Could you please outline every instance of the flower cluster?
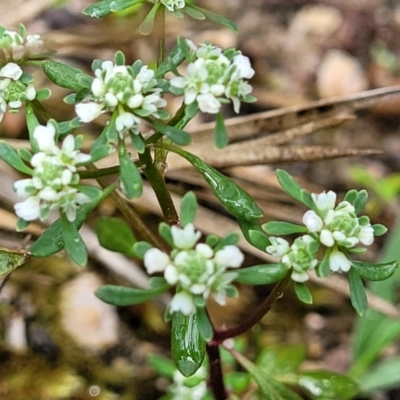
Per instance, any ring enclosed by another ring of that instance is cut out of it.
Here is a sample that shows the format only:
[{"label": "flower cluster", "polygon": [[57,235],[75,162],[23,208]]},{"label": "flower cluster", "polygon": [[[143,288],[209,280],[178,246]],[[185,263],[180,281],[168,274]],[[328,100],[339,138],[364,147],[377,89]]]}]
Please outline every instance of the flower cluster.
[{"label": "flower cluster", "polygon": [[241,101],[249,102],[254,101],[254,97],[250,95],[252,88],[244,79],[249,79],[254,75],[254,71],[251,67],[248,57],[243,56],[239,51],[234,51],[228,50],[223,53],[221,48],[212,45],[208,43],[202,43],[198,49],[192,42],[188,41],[189,45],[193,51],[190,55],[190,63],[187,68],[186,76],[179,76],[175,77],[170,80],[171,88],[172,92],[178,94],[184,93],[184,100],[186,105],[197,102],[199,108],[202,112],[214,114],[220,112],[221,104],[232,100],[235,112],[239,112]]},{"label": "flower cluster", "polygon": [[146,117],[165,118],[166,112],[159,109],[166,106],[166,102],[161,96],[162,89],[157,86],[158,82],[154,77],[154,71],[150,70],[147,66],[142,66],[139,61],[132,66],[117,65],[110,61],[103,61],[99,67],[94,69],[95,77],[91,86],[91,100],[80,103],[75,106],[76,113],[82,122],[90,122],[106,111],[117,112],[116,122],[116,128],[122,138],[127,130],[138,135],[139,129],[140,117]]},{"label": "flower cluster", "polygon": [[193,224],[189,223],[182,229],[176,226],[171,226],[171,232],[174,248],[170,255],[155,248],[148,250],[144,257],[144,264],[149,274],[162,272],[167,283],[176,287],[176,293],[169,307],[171,313],[179,311],[186,315],[192,315],[196,309],[196,297],[207,299],[211,294],[219,304],[224,305],[226,296],[233,288],[230,283],[236,277],[236,273],[226,271],[227,268],[237,268],[242,264],[244,257],[240,250],[235,245],[227,245],[216,251],[209,245],[200,243],[196,244],[202,234],[195,230]]},{"label": "flower cluster", "polygon": [[22,107],[26,100],[33,100],[36,96],[36,91],[32,83],[33,79],[28,75],[24,74],[20,66],[14,63],[8,63],[0,69],[0,123],[3,118],[8,105],[11,110],[17,110]]},{"label": "flower cluster", "polygon": [[185,6],[185,0],[161,0],[161,3],[169,10],[167,11],[173,12],[177,10],[178,9],[183,9]]},{"label": "flower cluster", "polygon": [[306,282],[309,278],[307,272],[315,268],[319,263],[317,252],[321,245],[325,246],[329,259],[329,267],[331,271],[349,271],[352,265],[347,253],[353,251],[355,247],[360,244],[367,246],[372,244],[374,240],[374,229],[367,216],[357,217],[354,205],[347,201],[342,201],[335,208],[336,200],[336,195],[332,190],[327,193],[310,194],[315,206],[313,210],[308,210],[303,217],[303,222],[307,230],[307,234],[297,238],[291,246],[284,238],[270,237],[271,245],[265,249],[270,254],[281,258],[281,262],[292,269],[292,279],[298,282]]},{"label": "flower cluster", "polygon": [[14,183],[14,191],[24,200],[14,205],[17,216],[26,221],[31,221],[38,218],[45,220],[52,210],[61,209],[66,215],[69,221],[75,221],[77,206],[91,200],[87,195],[79,192],[77,185],[79,181],[79,175],[75,173],[77,164],[84,163],[90,161],[90,156],[79,152],[74,137],[70,134],[64,139],[61,150],[55,145],[55,126],[50,122],[45,126],[39,126],[35,128],[33,135],[40,151],[33,155],[30,161],[33,168],[32,178],[20,180]]},{"label": "flower cluster", "polygon": [[0,62],[5,63],[12,61],[19,62],[28,59],[36,58],[43,54],[44,44],[40,35],[37,34],[33,35],[26,35],[25,27],[21,24],[19,32],[7,30],[0,26]]}]

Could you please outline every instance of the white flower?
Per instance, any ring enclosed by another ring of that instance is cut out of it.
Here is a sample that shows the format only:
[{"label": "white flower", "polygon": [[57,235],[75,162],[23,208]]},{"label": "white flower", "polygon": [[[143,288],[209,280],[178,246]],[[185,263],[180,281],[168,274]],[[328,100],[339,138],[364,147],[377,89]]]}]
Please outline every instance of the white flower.
[{"label": "white flower", "polygon": [[52,123],[48,122],[46,126],[39,125],[34,129],[33,138],[37,141],[39,149],[43,152],[52,152],[55,146],[55,134],[56,132],[55,127]]},{"label": "white flower", "polygon": [[197,100],[198,104],[200,110],[205,113],[216,114],[220,111],[221,105],[221,104],[218,99],[214,97],[211,93],[208,93],[204,94],[200,94],[197,96]]},{"label": "white flower", "polygon": [[26,221],[31,221],[39,218],[41,209],[40,206],[40,200],[39,196],[31,196],[22,202],[17,203],[13,206],[18,217]]},{"label": "white flower", "polygon": [[13,63],[7,63],[0,71],[0,77],[4,78],[8,78],[16,81],[17,80],[22,76],[23,72],[21,68],[17,64]]},{"label": "white flower", "polygon": [[336,272],[342,270],[340,271],[347,272],[351,267],[351,262],[346,255],[341,252],[337,250],[333,250],[330,256],[329,260],[329,264],[331,271]]},{"label": "white flower", "polygon": [[75,105],[75,111],[79,118],[82,122],[87,123],[92,121],[98,117],[102,112],[104,107],[100,104],[93,102],[87,102],[85,103],[79,103]]},{"label": "white flower", "polygon": [[372,244],[374,240],[374,231],[373,227],[369,224],[365,226],[362,226],[358,235],[358,238],[361,243],[367,246]]},{"label": "white flower", "polygon": [[115,124],[117,131],[122,132],[133,127],[135,124],[140,123],[140,119],[131,113],[125,112],[120,112],[116,120]]},{"label": "white flower", "polygon": [[196,233],[192,223],[189,223],[182,229],[176,226],[175,225],[171,227],[171,232],[173,239],[174,244],[176,248],[184,250],[187,249],[191,249],[195,244],[201,236],[201,232],[197,231]]},{"label": "white flower", "polygon": [[235,66],[234,79],[243,79],[241,78],[249,79],[253,77],[255,73],[254,69],[251,66],[249,58],[240,54],[237,55],[233,57],[233,66]]},{"label": "white flower", "polygon": [[329,193],[324,192],[320,194],[316,194],[312,193],[311,196],[314,202],[314,203],[323,216],[325,216],[326,212],[329,210],[333,210],[335,206],[336,200],[336,193],[332,191],[327,192]]},{"label": "white flower", "polygon": [[181,9],[185,7],[185,0],[161,0],[161,3],[171,12],[175,11],[175,9]]},{"label": "white flower", "polygon": [[303,218],[303,222],[309,231],[310,232],[314,233],[315,232],[320,232],[323,227],[323,222],[321,218],[313,211],[309,210],[304,214]]},{"label": "white flower", "polygon": [[30,196],[32,192],[28,189],[33,187],[33,183],[32,179],[24,179],[22,180],[16,181],[13,186],[13,188],[16,193],[20,198],[24,199]]},{"label": "white flower", "polygon": [[227,245],[222,249],[216,252],[214,258],[215,263],[220,267],[224,269],[228,267],[235,268],[239,268],[244,260],[244,256],[237,246],[231,245]]},{"label": "white flower", "polygon": [[152,248],[145,253],[144,258],[144,265],[148,273],[151,274],[158,272],[163,272],[166,268],[170,262],[170,259],[168,255],[156,248]]},{"label": "white flower", "polygon": [[269,239],[271,243],[271,245],[267,246],[266,251],[270,254],[277,257],[281,257],[282,256],[288,252],[290,247],[288,242],[285,239],[277,237],[270,237]]},{"label": "white flower", "polygon": [[171,301],[170,305],[169,305],[171,313],[178,312],[180,312],[185,315],[188,316],[196,312],[196,307],[193,301],[193,299],[191,295],[184,291],[180,292],[176,293]]}]

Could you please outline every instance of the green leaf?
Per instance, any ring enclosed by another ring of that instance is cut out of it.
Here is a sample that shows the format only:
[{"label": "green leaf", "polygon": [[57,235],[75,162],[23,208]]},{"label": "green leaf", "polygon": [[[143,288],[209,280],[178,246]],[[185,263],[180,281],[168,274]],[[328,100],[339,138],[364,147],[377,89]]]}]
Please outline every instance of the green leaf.
[{"label": "green leaf", "polygon": [[75,263],[81,266],[85,266],[87,263],[88,255],[87,250],[82,238],[79,233],[78,230],[74,224],[68,220],[65,214],[61,214],[61,224],[63,237],[64,241],[65,249],[70,259]]},{"label": "green leaf", "polygon": [[26,165],[18,154],[13,148],[13,147],[3,140],[0,140],[0,158],[5,162],[16,170],[29,175],[32,175],[33,170]]},{"label": "green leaf", "polygon": [[62,138],[68,134],[75,129],[78,128],[84,124],[80,122],[80,121],[78,117],[76,117],[72,119],[72,120],[60,122],[58,124],[58,130],[59,138]]},{"label": "green leaf", "polygon": [[253,220],[251,221],[238,218],[237,221],[240,228],[246,240],[255,247],[265,252],[267,246],[271,245],[269,238],[261,230],[258,221]]},{"label": "green leaf", "polygon": [[156,297],[165,292],[169,289],[169,285],[166,284],[162,286],[154,289],[139,289],[127,287],[112,285],[106,285],[102,286],[95,291],[95,295],[100,299],[106,303],[111,304],[117,306],[125,306],[143,303]]},{"label": "green leaf", "polygon": [[361,190],[357,193],[357,197],[353,205],[354,205],[355,209],[355,213],[358,214],[364,209],[367,203],[368,199],[368,192],[365,190]]},{"label": "green leaf", "polygon": [[277,169],[276,174],[278,180],[281,186],[286,193],[298,201],[306,205],[309,209],[315,210],[316,207],[314,203],[310,194],[299,186],[294,180],[292,176],[283,170]]},{"label": "green leaf", "polygon": [[250,195],[234,182],[193,154],[192,154],[174,146],[163,145],[164,147],[180,155],[192,164],[204,178],[211,188],[215,195],[227,211],[239,218],[246,220],[253,220],[261,218],[263,214],[261,209],[257,205]]},{"label": "green leaf", "polygon": [[36,94],[35,100],[41,101],[46,100],[48,100],[51,96],[51,90],[46,88],[44,89],[39,90]]},{"label": "green leaf", "polygon": [[295,292],[299,300],[307,304],[312,304],[313,301],[311,293],[307,286],[304,283],[296,282],[295,281],[294,286]]},{"label": "green leaf", "polygon": [[109,250],[135,257],[137,255],[133,250],[133,246],[136,242],[136,238],[133,234],[131,229],[126,222],[118,218],[105,217],[101,217],[96,220],[96,233],[101,246]]},{"label": "green leaf", "polygon": [[[17,153],[23,161],[25,161],[29,163],[31,161],[32,155],[31,151],[25,148],[19,148],[18,150],[17,148]],[[0,142],[0,148],[1,146],[1,140]],[[1,153],[1,149],[0,151]],[[1,159],[1,155],[0,157]]]},{"label": "green leaf", "polygon": [[261,285],[270,284],[278,281],[282,279],[287,273],[288,269],[285,265],[280,263],[274,264],[263,264],[245,268],[242,268],[234,271],[238,274],[234,281],[245,284],[254,285]]},{"label": "green leaf", "polygon": [[84,15],[94,18],[100,18],[109,15],[111,12],[111,4],[112,4],[114,0],[104,0],[97,3],[93,4],[92,4],[84,9],[83,12]]},{"label": "green leaf", "polygon": [[303,388],[308,395],[315,399],[334,400],[338,399],[343,400],[349,400],[354,398],[359,392],[359,388],[354,380],[346,376],[337,373],[326,371],[309,371],[300,373],[297,377],[297,382],[299,386]]},{"label": "green leaf", "polygon": [[221,112],[219,112],[216,117],[216,122],[214,136],[214,144],[217,149],[221,149],[225,148],[228,144],[229,140],[226,129],[224,121],[224,118]]},{"label": "green leaf", "polygon": [[110,6],[111,11],[113,12],[117,12],[125,10],[131,7],[145,2],[145,0],[112,0]]},{"label": "green leaf", "polygon": [[374,224],[372,226],[374,230],[374,236],[380,236],[384,235],[387,231],[388,230],[384,225],[380,224]]},{"label": "green leaf", "polygon": [[143,259],[146,252],[152,248],[154,247],[150,245],[150,244],[144,241],[139,241],[141,242],[136,242],[133,247],[135,253],[137,258]]},{"label": "green leaf", "polygon": [[201,307],[202,308],[197,308],[197,314],[198,328],[200,336],[207,342],[211,340],[213,336],[213,329],[206,312],[205,308]]},{"label": "green leaf", "polygon": [[231,245],[237,245],[237,244],[239,241],[240,237],[238,233],[234,232],[227,234],[226,236],[219,240],[214,249],[214,252],[216,252],[222,249],[226,246]]},{"label": "green leaf", "polygon": [[186,4],[186,9],[189,8],[193,9],[203,14],[207,18],[213,22],[220,25],[224,26],[230,29],[237,34],[238,30],[237,25],[233,22],[226,18],[220,15],[192,4]]},{"label": "green leaf", "polygon": [[[63,230],[61,224],[61,220],[57,219],[39,238],[29,249],[32,255],[36,257],[47,257],[60,251],[64,248],[65,244],[64,245]],[[105,199],[115,188],[115,184],[113,184],[103,190],[99,197],[88,203],[84,204],[78,208],[76,218],[74,222],[75,227],[79,229],[87,217],[99,203]]]},{"label": "green leaf", "polygon": [[143,191],[143,185],[141,176],[139,171],[135,164],[131,159],[129,154],[125,153],[119,157],[120,163],[120,178],[121,180],[120,184],[123,194],[129,199],[137,198],[141,196]]},{"label": "green leaf", "polygon": [[348,275],[350,291],[350,296],[353,307],[356,311],[361,317],[364,315],[368,308],[368,304],[367,299],[362,281],[359,273],[356,268],[350,268]]},{"label": "green leaf", "polygon": [[177,66],[178,66],[185,60],[188,49],[187,43],[185,40],[183,45],[182,43],[174,47],[168,56],[158,68],[155,72],[155,78],[158,79],[163,78],[166,73],[172,70],[175,70]]},{"label": "green leaf", "polygon": [[191,5],[186,5],[186,6],[182,11],[186,13],[191,17],[198,20],[202,20],[205,19],[205,15],[201,12],[194,9],[189,6]]},{"label": "green leaf", "polygon": [[161,376],[172,380],[174,374],[176,370],[176,368],[172,361],[168,359],[167,358],[157,354],[152,354],[147,357],[147,361],[150,366],[157,372],[157,374]]},{"label": "green leaf", "polygon": [[139,30],[140,34],[144,35],[148,35],[152,32],[154,24],[154,20],[158,9],[160,5],[160,3],[156,3],[151,9],[150,11],[143,22],[139,27]]},{"label": "green leaf", "polygon": [[145,151],[145,144],[141,136],[136,134],[130,134],[130,138],[131,140],[132,146],[139,154],[143,154]]},{"label": "green leaf", "polygon": [[159,233],[162,238],[172,247],[174,247],[173,237],[172,236],[171,232],[171,228],[167,223],[163,222],[162,221],[159,225],[158,230]]},{"label": "green leaf", "polygon": [[35,114],[32,103],[28,102],[25,102],[25,113],[28,131],[29,131],[29,139],[32,151],[36,153],[40,151],[36,140],[33,135],[34,132],[36,127],[40,125],[38,120]]},{"label": "green leaf", "polygon": [[267,233],[270,235],[280,236],[283,235],[287,235],[295,233],[303,233],[307,232],[307,228],[304,226],[287,222],[281,221],[271,221],[262,225],[262,229]]},{"label": "green leaf", "polygon": [[233,393],[237,394],[245,391],[249,386],[251,382],[251,378],[250,374],[243,372],[237,372],[233,371],[226,374],[224,378],[225,378],[226,384],[228,388],[230,388]]},{"label": "green leaf", "polygon": [[193,223],[194,221],[197,210],[197,200],[195,194],[192,192],[188,192],[182,197],[180,205],[181,219],[181,223],[184,228],[188,223]]},{"label": "green leaf", "polygon": [[286,374],[297,371],[306,357],[306,347],[301,344],[295,345],[281,344],[277,343],[268,346],[262,350],[256,361],[257,366],[269,374],[274,375]]},{"label": "green leaf", "polygon": [[77,91],[83,88],[88,87],[87,84],[83,85],[79,78],[85,76],[91,83],[93,79],[92,78],[79,69],[56,61],[50,60],[46,60],[42,62],[42,66],[43,70],[46,75],[52,82],[61,87]]},{"label": "green leaf", "polygon": [[322,261],[318,264],[316,268],[316,272],[317,276],[321,278],[325,278],[329,276],[330,274],[330,268],[329,261],[332,249],[327,249],[325,253]]},{"label": "green leaf", "polygon": [[0,277],[4,277],[19,267],[23,265],[30,259],[31,255],[28,251],[22,250],[11,250],[0,246]]},{"label": "green leaf", "polygon": [[191,137],[188,133],[177,128],[172,126],[160,124],[158,123],[152,122],[152,124],[157,131],[163,134],[169,138],[173,142],[179,145],[187,145],[191,143]]},{"label": "green leaf", "polygon": [[372,281],[379,281],[387,279],[395,273],[398,266],[398,262],[396,261],[387,263],[375,264],[358,261],[352,261],[352,267],[356,269],[362,278]]},{"label": "green leaf", "polygon": [[174,313],[172,318],[171,341],[171,345],[172,357],[179,371],[186,377],[193,375],[201,366],[205,355],[206,343],[200,334],[197,319],[197,314],[194,314],[187,316],[179,312]]},{"label": "green leaf", "polygon": [[358,191],[354,189],[353,189],[349,191],[345,194],[344,201],[347,201],[353,205],[356,201],[358,196]]},{"label": "green leaf", "polygon": [[281,383],[277,381],[271,376],[263,370],[253,363],[240,353],[235,351],[231,351],[236,360],[241,364],[243,368],[249,372],[257,383],[262,394],[265,400],[301,400],[301,397]]}]

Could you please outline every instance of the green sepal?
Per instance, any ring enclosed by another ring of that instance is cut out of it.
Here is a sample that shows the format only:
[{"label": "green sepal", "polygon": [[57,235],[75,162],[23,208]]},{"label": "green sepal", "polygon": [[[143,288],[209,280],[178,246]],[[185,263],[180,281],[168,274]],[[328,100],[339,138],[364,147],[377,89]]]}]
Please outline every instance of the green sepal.
[{"label": "green sepal", "polygon": [[195,194],[192,192],[188,192],[182,197],[180,205],[180,217],[181,223],[184,228],[188,223],[193,223],[196,215],[197,209],[197,200]]},{"label": "green sepal", "polygon": [[135,164],[131,159],[129,154],[125,153],[119,157],[120,165],[120,177],[121,181],[120,183],[121,189],[125,196],[129,199],[137,198],[141,196],[143,191],[143,184],[141,176],[139,171]]},{"label": "green sepal", "polygon": [[229,140],[226,129],[224,121],[224,118],[221,112],[219,112],[216,117],[216,122],[214,134],[214,144],[217,149],[221,149],[225,148],[228,144]]},{"label": "green sepal", "polygon": [[[64,247],[63,229],[61,224],[61,220],[57,219],[39,238],[29,249],[32,255],[36,257],[46,257],[61,251]],[[117,186],[113,184],[103,190],[100,196],[89,203],[83,204],[78,208],[75,221],[73,223],[77,230],[80,228],[87,217],[99,203],[105,199]]]},{"label": "green sepal", "polygon": [[235,351],[231,353],[242,367],[249,372],[254,379],[257,383],[262,394],[262,399],[269,400],[301,400],[301,397],[283,384],[274,379],[271,375],[267,373],[249,360],[243,355],[240,353]]},{"label": "green sepal", "polygon": [[133,288],[114,285],[106,285],[102,286],[95,291],[95,295],[104,302],[110,304],[117,306],[125,306],[143,303],[156,297],[165,292],[169,289],[169,285],[166,284],[160,287],[152,289],[139,289]]},{"label": "green sepal", "polygon": [[322,260],[316,267],[316,275],[321,278],[325,278],[329,276],[330,274],[330,266],[329,262],[331,253],[332,251],[331,249],[327,249]]},{"label": "green sepal", "polygon": [[204,178],[211,188],[215,195],[226,210],[238,218],[249,220],[253,220],[261,218],[263,214],[261,209],[257,205],[250,195],[234,182],[215,169],[204,162],[198,157],[192,154],[174,146],[169,146],[165,145],[166,148],[180,155],[192,164],[196,169]]},{"label": "green sepal", "polygon": [[372,281],[379,281],[387,279],[393,275],[396,271],[398,266],[398,262],[396,261],[386,263],[376,264],[369,263],[358,261],[352,261],[352,267],[355,268],[362,278]]},{"label": "green sepal", "polygon": [[201,13],[208,19],[215,23],[226,27],[236,33],[238,32],[238,28],[236,24],[223,16],[202,8],[194,5],[192,4],[186,4],[186,9],[189,8],[193,9]]},{"label": "green sepal", "polygon": [[358,315],[362,317],[368,309],[368,304],[366,295],[362,280],[358,269],[354,268],[350,268],[348,275],[350,292],[350,296],[351,302],[354,308]]},{"label": "green sepal", "polygon": [[313,302],[312,296],[310,291],[307,286],[303,283],[297,282],[294,283],[294,288],[296,295],[301,302],[308,304],[312,304]]},{"label": "green sepal", "polygon": [[237,221],[240,228],[246,240],[255,247],[260,250],[265,251],[267,246],[271,245],[269,238],[261,230],[258,221],[253,220],[253,221],[246,220],[238,218]]},{"label": "green sepal", "polygon": [[218,242],[214,248],[214,252],[216,252],[222,249],[226,246],[231,245],[237,245],[237,242],[238,244],[240,238],[239,234],[235,232],[230,232],[232,233],[229,233],[218,241]]},{"label": "green sepal", "polygon": [[0,247],[0,278],[4,277],[19,267],[25,264],[29,260],[31,255],[28,251],[22,250],[11,250],[6,248]]},{"label": "green sepal", "polygon": [[139,241],[134,244],[133,247],[134,252],[138,258],[143,259],[146,252],[154,247],[148,243],[144,241]]},{"label": "green sepal", "polygon": [[355,211],[356,215],[360,213],[365,207],[368,201],[368,193],[365,189],[361,190],[357,193],[357,197],[354,203],[353,204],[355,208]]},{"label": "green sepal", "polygon": [[161,3],[156,3],[151,9],[150,11],[142,23],[139,27],[139,30],[140,34],[147,36],[148,35],[152,32],[154,24],[154,20],[159,7]]},{"label": "green sepal", "polygon": [[387,231],[388,230],[384,225],[380,224],[373,224],[372,227],[374,231],[374,236],[380,236],[384,235]]},{"label": "green sepal", "polygon": [[262,225],[261,227],[267,234],[272,235],[278,236],[285,235],[289,235],[295,233],[305,233],[308,231],[307,227],[292,223],[281,221],[271,221]]},{"label": "green sepal", "polygon": [[[50,60],[42,61],[42,66],[43,70],[46,75],[52,82],[61,87],[77,91],[84,88],[90,88],[90,85],[93,80],[90,76],[86,75],[83,71],[75,67],[70,66],[56,61]],[[83,75],[86,79],[85,81],[79,80]]]},{"label": "green sepal", "polygon": [[203,307],[198,307],[197,310],[197,320],[199,333],[202,338],[207,342],[211,340],[213,336],[213,329],[205,308]]},{"label": "green sepal", "polygon": [[130,136],[132,146],[139,154],[143,154],[145,151],[145,144],[141,136],[136,134],[131,133]]},{"label": "green sepal", "polygon": [[51,96],[51,90],[47,88],[46,88],[39,90],[36,94],[36,95],[35,99],[39,101],[48,100]]},{"label": "green sepal", "polygon": [[66,216],[63,212],[61,215],[61,222],[62,234],[65,248],[66,252],[71,260],[75,263],[81,266],[85,266],[87,263],[88,255],[86,247],[84,241],[80,235],[78,230],[74,223],[69,221]]},{"label": "green sepal", "polygon": [[158,230],[160,236],[172,247],[174,247],[173,237],[172,236],[171,232],[171,228],[167,223],[163,222],[162,221],[159,225]]},{"label": "green sepal", "polygon": [[100,245],[108,250],[128,255],[136,258],[136,254],[133,249],[133,246],[137,241],[131,229],[127,223],[121,219],[109,217],[99,217],[96,221],[95,229]]},{"label": "green sepal", "polygon": [[82,13],[87,16],[94,18],[99,18],[104,17],[110,14],[111,12],[111,4],[115,1],[113,0],[104,0],[90,5],[84,9]]},{"label": "green sepal", "polygon": [[212,248],[215,246],[216,246],[220,239],[219,238],[219,237],[213,234],[206,236],[206,240],[205,243]]},{"label": "green sepal", "polygon": [[235,270],[237,276],[234,281],[245,284],[252,285],[264,285],[274,283],[282,279],[286,275],[288,268],[284,264],[280,263],[276,263],[272,264],[263,264]]},{"label": "green sepal", "polygon": [[20,218],[18,218],[16,223],[16,227],[15,228],[17,232],[21,232],[25,230],[29,225],[31,221],[26,221]]},{"label": "green sepal", "polygon": [[186,377],[193,375],[200,367],[204,359],[206,347],[206,343],[200,334],[196,313],[187,316],[179,312],[175,312],[172,317],[171,340],[171,345],[172,357],[179,371]]},{"label": "green sepal", "polygon": [[9,165],[18,171],[31,176],[33,172],[32,169],[25,164],[22,159],[12,146],[3,140],[0,140],[0,158]]},{"label": "green sepal", "polygon": [[155,122],[151,122],[155,129],[159,132],[168,137],[173,142],[179,145],[187,145],[191,143],[191,137],[188,133],[177,128],[172,126],[160,124]]}]

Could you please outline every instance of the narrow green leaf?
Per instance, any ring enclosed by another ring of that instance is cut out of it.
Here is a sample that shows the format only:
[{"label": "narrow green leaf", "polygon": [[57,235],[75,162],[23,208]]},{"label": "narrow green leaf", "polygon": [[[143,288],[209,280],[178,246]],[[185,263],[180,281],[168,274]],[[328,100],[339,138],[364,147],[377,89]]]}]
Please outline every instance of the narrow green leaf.
[{"label": "narrow green leaf", "polygon": [[262,394],[265,400],[301,400],[301,397],[281,383],[277,381],[271,376],[249,360],[239,352],[233,351],[231,353],[243,368],[249,372],[257,383]]},{"label": "narrow green leaf", "polygon": [[358,272],[362,278],[372,281],[379,281],[387,279],[395,273],[398,266],[398,262],[396,261],[387,263],[375,264],[358,261],[352,261],[352,265]]},{"label": "narrow green leaf", "polygon": [[358,314],[362,317],[368,309],[368,304],[367,299],[362,281],[359,273],[356,268],[350,268],[348,275],[350,292],[350,296],[353,307]]},{"label": "narrow green leaf", "polygon": [[208,316],[204,307],[200,307],[202,308],[197,308],[197,317],[199,333],[202,338],[207,342],[211,340],[213,336],[213,329],[208,317]]},{"label": "narrow green leaf", "polygon": [[5,162],[18,171],[32,176],[32,169],[27,166],[23,161],[19,155],[13,148],[13,147],[3,140],[0,140],[0,158]]},{"label": "narrow green leaf", "polygon": [[144,241],[139,241],[141,242],[136,242],[133,247],[136,257],[143,259],[145,254],[149,249],[154,248],[150,244]]},{"label": "narrow green leaf", "polygon": [[188,192],[182,197],[180,205],[181,219],[181,223],[184,228],[188,223],[193,223],[194,221],[197,210],[197,200],[195,194],[192,192]]},{"label": "narrow green leaf", "polygon": [[198,326],[197,318],[197,314],[193,314],[189,316],[184,315],[181,313],[177,312],[174,313],[172,318],[171,341],[171,345],[172,357],[179,371],[186,377],[194,374],[201,367],[205,354],[205,340],[201,337]]},{"label": "narrow green leaf", "polygon": [[194,5],[192,4],[186,4],[186,8],[191,8],[203,14],[207,18],[213,22],[220,25],[224,26],[230,29],[237,34],[238,30],[237,25],[233,22],[226,18],[221,15],[214,13],[210,11]]},{"label": "narrow green leaf", "polygon": [[[177,66],[178,66],[185,60],[187,51],[180,45],[176,45],[172,50],[168,56],[155,72],[155,78],[158,79],[163,78],[166,73],[170,71],[175,70]],[[185,40],[186,50],[187,48],[187,44]]]},{"label": "narrow green leaf", "polygon": [[296,282],[295,281],[294,286],[295,292],[299,300],[307,304],[312,304],[313,301],[311,293],[307,286],[304,283]]},{"label": "narrow green leaf", "polygon": [[316,272],[317,276],[321,278],[325,278],[329,276],[330,274],[330,267],[329,262],[331,251],[331,249],[327,249],[325,253],[322,261],[318,264],[316,268]]},{"label": "narrow green leaf", "polygon": [[167,358],[157,354],[152,354],[147,357],[147,361],[150,366],[157,372],[157,374],[161,376],[172,380],[174,374],[176,370],[176,368],[172,361],[168,359]]},{"label": "narrow green leaf", "polygon": [[63,213],[61,216],[61,225],[65,248],[66,251],[70,259],[75,263],[81,266],[85,266],[87,263],[88,255],[87,250],[82,238],[79,233],[78,230],[74,224],[68,220]]},{"label": "narrow green leaf", "polygon": [[112,0],[110,4],[110,8],[112,12],[116,12],[125,10],[131,7],[145,2],[147,0]]},{"label": "narrow green leaf", "polygon": [[270,235],[277,235],[275,236],[287,235],[295,233],[303,233],[307,232],[307,228],[304,226],[287,222],[281,221],[271,221],[262,225],[262,229],[267,233]]},{"label": "narrow green leaf", "polygon": [[29,139],[32,151],[36,153],[40,151],[36,140],[33,135],[34,132],[36,127],[40,125],[38,120],[35,114],[33,106],[31,102],[25,102],[25,113],[28,131],[29,133]]},{"label": "narrow green leaf", "polygon": [[83,12],[84,15],[94,18],[100,18],[109,15],[111,12],[111,7],[110,7],[113,0],[105,0],[92,4],[84,9]]},{"label": "narrow green leaf", "polygon": [[186,13],[191,17],[198,20],[202,20],[205,19],[205,15],[201,12],[194,9],[187,5],[182,11]]},{"label": "narrow green leaf", "polygon": [[131,140],[132,146],[139,154],[143,154],[145,151],[145,144],[143,141],[141,136],[136,134],[130,134],[130,138]]},{"label": "narrow green leaf", "polygon": [[218,199],[227,211],[239,218],[246,220],[253,220],[261,218],[263,214],[261,209],[257,205],[250,195],[234,182],[193,154],[192,154],[174,146],[164,145],[165,148],[174,152],[180,155],[192,164],[205,179]]},{"label": "narrow green leaf", "polygon": [[288,269],[284,264],[280,263],[274,264],[263,264],[245,268],[242,268],[234,271],[238,274],[234,281],[245,284],[254,285],[262,285],[274,283],[282,279],[287,273]]},{"label": "narrow green leaf", "polygon": [[96,232],[100,245],[109,250],[125,254],[135,258],[136,254],[133,249],[133,245],[136,243],[136,239],[127,223],[119,218],[105,217],[101,217],[96,220]]},{"label": "narrow green leaf", "polygon": [[165,284],[164,286],[154,289],[139,289],[127,287],[112,285],[105,285],[101,287],[95,291],[95,295],[100,299],[105,302],[117,306],[125,306],[143,303],[156,297],[165,292],[169,289],[169,285]]},{"label": "narrow green leaf", "polygon": [[216,117],[216,122],[214,136],[214,144],[217,149],[221,149],[225,148],[228,144],[229,140],[226,129],[224,121],[224,118],[221,112],[219,112]]},{"label": "narrow green leaf", "polygon": [[[32,255],[36,257],[47,257],[60,251],[64,248],[65,244],[64,245],[63,230],[61,224],[61,220],[57,219],[39,238],[29,249]],[[116,187],[114,184],[103,190],[100,196],[89,203],[84,204],[78,208],[76,218],[74,222],[75,227],[79,229],[87,217],[99,203],[105,199]]]},{"label": "narrow green leaf", "polygon": [[156,3],[152,8],[141,25],[139,27],[139,32],[143,35],[148,35],[152,32],[154,24],[154,20],[157,12],[160,5],[160,3]]},{"label": "narrow green leaf", "polygon": [[[31,161],[32,155],[31,151],[25,148],[19,148],[18,150],[17,148],[17,153],[23,161],[25,161],[29,163]],[[1,140],[0,142],[1,144]],[[1,159],[1,155],[0,157]]]},{"label": "narrow green leaf", "polygon": [[188,133],[177,128],[172,126],[160,124],[158,123],[152,122],[152,124],[157,131],[163,134],[169,138],[173,142],[179,145],[187,145],[191,143],[191,137]]},{"label": "narrow green leaf", "polygon": [[28,251],[22,250],[13,250],[2,247],[0,247],[0,277],[4,277],[19,267],[23,265],[30,259],[31,255]]},{"label": "narrow green leaf", "polygon": [[42,61],[42,66],[43,70],[46,75],[52,82],[61,87],[77,91],[83,88],[87,87],[87,85],[83,86],[81,82],[79,81],[79,77],[86,76],[89,80],[90,83],[93,79],[78,68],[67,65],[56,61],[50,60]]},{"label": "narrow green leaf", "polygon": [[262,232],[258,221],[253,220],[251,221],[238,218],[237,221],[240,228],[246,240],[255,247],[265,252],[267,246],[271,245],[269,238]]},{"label": "narrow green leaf", "polygon": [[128,199],[138,198],[142,195],[143,189],[143,185],[141,176],[139,171],[135,164],[131,159],[129,154],[125,153],[119,157],[120,163],[120,177],[121,181],[120,183],[122,191]]}]

